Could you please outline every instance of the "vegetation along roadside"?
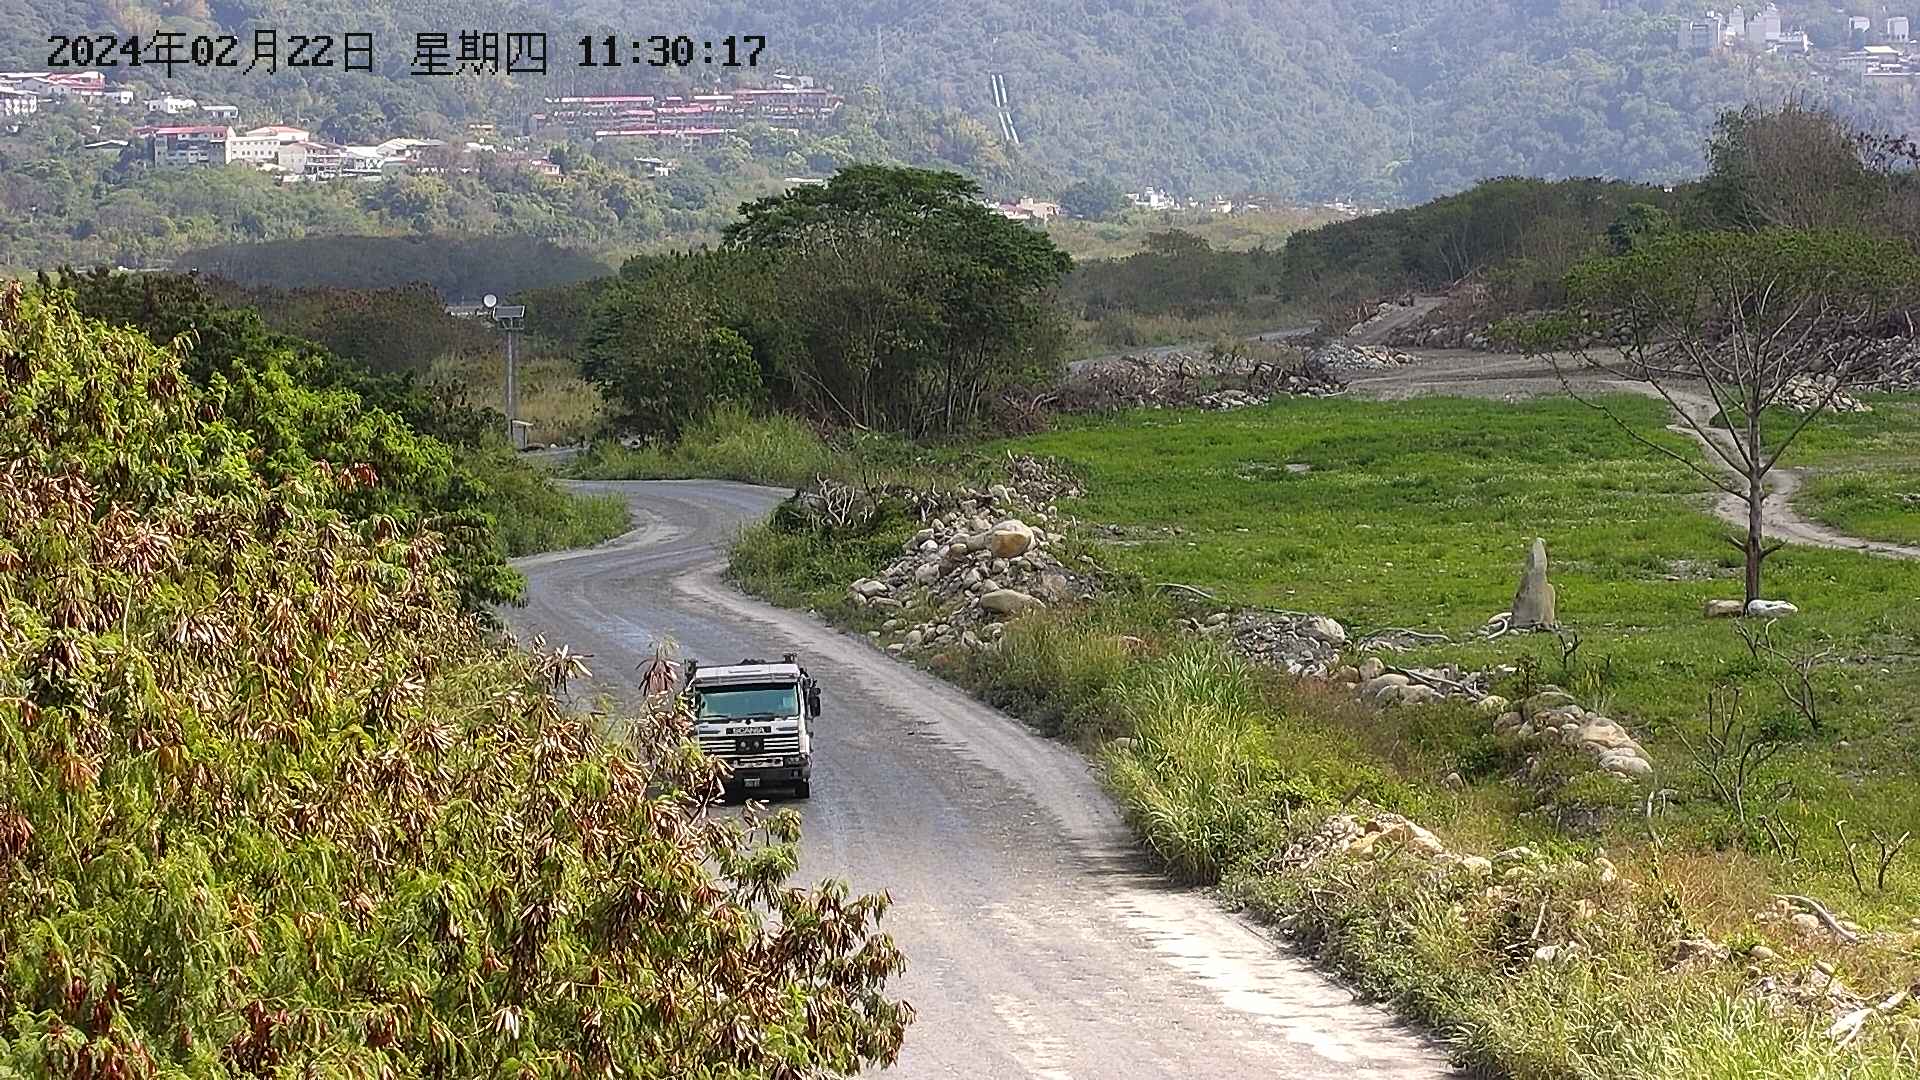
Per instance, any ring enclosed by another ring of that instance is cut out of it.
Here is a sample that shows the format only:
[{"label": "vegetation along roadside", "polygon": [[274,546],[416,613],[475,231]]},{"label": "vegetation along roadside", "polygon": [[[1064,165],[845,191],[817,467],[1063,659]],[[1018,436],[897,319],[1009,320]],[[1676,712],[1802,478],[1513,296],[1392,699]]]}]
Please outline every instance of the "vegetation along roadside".
[{"label": "vegetation along roadside", "polygon": [[366,1075],[572,1075],[642,1066],[639,1076],[730,1078],[843,1074],[893,1061],[912,1013],[885,989],[904,959],[879,927],[886,898],[795,887],[797,816],[709,816],[718,774],[683,733],[691,719],[670,709],[632,718],[611,733],[559,707],[551,693],[582,672],[578,656],[507,648],[477,618],[434,520],[356,514],[352,497],[371,474],[276,452],[258,399],[194,379],[186,350],[84,316],[68,291],[0,287],[0,567],[0,904],[0,1074],[26,1076],[267,1076],[295,1071]]}]

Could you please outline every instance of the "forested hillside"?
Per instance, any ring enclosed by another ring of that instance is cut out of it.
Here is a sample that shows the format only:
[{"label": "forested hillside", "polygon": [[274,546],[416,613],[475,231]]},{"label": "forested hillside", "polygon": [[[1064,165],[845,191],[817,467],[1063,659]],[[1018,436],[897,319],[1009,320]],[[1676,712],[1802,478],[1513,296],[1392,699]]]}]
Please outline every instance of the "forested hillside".
[{"label": "forested hillside", "polygon": [[[1430,5],[1351,0],[1104,4],[1070,0],[949,5],[918,0],[727,2],[668,0],[641,13],[611,0],[558,0],[550,4],[416,0],[370,5],[280,0],[4,0],[0,5],[0,62],[10,66],[44,62],[46,33],[160,26],[374,34],[380,73],[181,73],[178,83],[300,118],[340,139],[372,137],[401,118],[426,131],[471,119],[515,120],[542,95],[676,81],[653,67],[577,68],[577,36],[611,30],[624,39],[685,32],[698,41],[737,32],[767,35],[767,64],[828,75],[845,91],[870,83],[883,91],[884,117],[862,117],[863,134],[879,133],[900,160],[959,165],[989,185],[1042,189],[1087,174],[1196,192],[1259,190],[1287,196],[1410,202],[1458,190],[1488,175],[1613,176],[1666,182],[1699,172],[1701,138],[1718,110],[1804,92],[1859,118],[1910,125],[1915,114],[1910,97],[1816,76],[1807,60],[1737,51],[1706,57],[1681,52],[1674,36],[1680,19],[1702,14],[1693,0],[1466,0]],[[551,75],[442,78],[407,76],[415,30],[538,29],[549,33]],[[1828,44],[1836,11],[1826,3],[1787,3],[1786,21]],[[987,76],[1004,74],[1021,143],[1008,146],[993,111]],[[1898,3],[1861,6],[1874,17],[1901,13]],[[696,62],[693,78],[712,79],[714,70]]]}]

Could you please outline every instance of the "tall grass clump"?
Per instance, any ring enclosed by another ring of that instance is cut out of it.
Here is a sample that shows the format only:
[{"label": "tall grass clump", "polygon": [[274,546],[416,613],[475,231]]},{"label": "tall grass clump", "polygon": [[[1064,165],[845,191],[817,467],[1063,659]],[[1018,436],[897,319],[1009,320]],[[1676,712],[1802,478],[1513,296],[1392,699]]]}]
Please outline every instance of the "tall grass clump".
[{"label": "tall grass clump", "polygon": [[1129,681],[1120,703],[1132,736],[1108,753],[1107,780],[1145,843],[1176,876],[1189,881],[1214,882],[1225,869],[1270,843],[1286,820],[1288,791],[1273,767],[1259,697],[1239,662],[1211,646],[1188,646],[1162,658]]},{"label": "tall grass clump", "polygon": [[1111,612],[1098,609],[1081,614],[1021,620],[1009,627],[1003,647],[971,657],[959,677],[985,700],[1018,716],[1042,732],[1090,748],[1126,729],[1120,706],[1125,680],[1140,642],[1121,630]]},{"label": "tall grass clump", "polygon": [[820,434],[802,420],[782,414],[757,415],[737,405],[723,405],[685,430],[677,442],[664,446],[648,444],[631,450],[609,440],[596,444],[577,459],[570,473],[577,478],[607,480],[656,479],[725,479],[776,486],[799,487],[822,475],[834,476],[845,471],[845,463]]},{"label": "tall grass clump", "polygon": [[471,466],[489,492],[486,502],[493,515],[494,533],[510,558],[539,552],[589,546],[622,534],[632,525],[626,502],[615,496],[576,496],[559,489],[545,475],[505,451],[495,451],[475,459]]}]

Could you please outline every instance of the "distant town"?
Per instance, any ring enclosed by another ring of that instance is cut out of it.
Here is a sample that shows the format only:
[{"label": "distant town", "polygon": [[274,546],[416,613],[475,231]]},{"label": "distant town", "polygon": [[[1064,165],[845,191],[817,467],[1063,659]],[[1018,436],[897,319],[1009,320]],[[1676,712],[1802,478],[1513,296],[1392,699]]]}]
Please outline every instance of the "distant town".
[{"label": "distant town", "polygon": [[[154,121],[132,128],[132,140],[107,138],[85,145],[88,150],[123,153],[136,147],[137,159],[165,168],[241,165],[271,174],[284,184],[378,179],[402,173],[472,169],[472,155],[485,155],[493,164],[553,176],[562,175],[559,164],[527,148],[542,135],[599,142],[631,140],[688,151],[711,147],[756,125],[795,133],[826,128],[844,105],[844,97],[807,75],[774,73],[772,86],[693,95],[648,94],[553,97],[526,118],[523,138],[500,139],[490,124],[469,125],[469,139],[453,140],[398,135],[377,143],[355,145],[327,142],[303,127],[281,123],[242,127],[239,107],[171,94],[142,100],[130,89],[110,85],[102,72],[0,71],[0,117],[32,115],[48,101],[76,101],[100,107],[143,108]],[[1181,198],[1150,186],[1124,195],[1129,206],[1154,211],[1202,211],[1221,215],[1261,211],[1261,202],[1223,198]],[[1064,215],[1059,202],[1025,196],[1014,199],[985,199],[987,205],[1011,220],[1039,223]],[[680,163],[670,157],[635,157],[635,164],[656,178],[673,176]],[[824,177],[787,177],[789,187],[825,184]],[[1365,212],[1362,208],[1333,202],[1327,208],[1352,215]]]},{"label": "distant town", "polygon": [[1806,29],[1785,29],[1779,5],[1769,3],[1750,12],[1738,4],[1726,13],[1710,9],[1703,18],[1683,23],[1678,32],[1678,46],[1687,51],[1703,53],[1737,49],[1816,58],[1828,64],[1836,75],[1852,75],[1872,84],[1903,84],[1905,80],[1920,78],[1920,53],[1914,50],[1909,16],[1891,15],[1877,19],[1864,15],[1849,15],[1847,40],[1842,45],[1819,49]]}]

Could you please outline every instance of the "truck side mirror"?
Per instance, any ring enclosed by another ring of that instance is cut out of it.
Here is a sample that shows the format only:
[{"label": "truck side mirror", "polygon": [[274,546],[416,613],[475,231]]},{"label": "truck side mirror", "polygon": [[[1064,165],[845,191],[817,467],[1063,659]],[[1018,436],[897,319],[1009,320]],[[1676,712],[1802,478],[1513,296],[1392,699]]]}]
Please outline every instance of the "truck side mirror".
[{"label": "truck side mirror", "polygon": [[807,703],[810,714],[816,718],[820,715],[821,703],[820,692],[818,687],[810,687],[807,692]]}]

